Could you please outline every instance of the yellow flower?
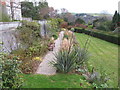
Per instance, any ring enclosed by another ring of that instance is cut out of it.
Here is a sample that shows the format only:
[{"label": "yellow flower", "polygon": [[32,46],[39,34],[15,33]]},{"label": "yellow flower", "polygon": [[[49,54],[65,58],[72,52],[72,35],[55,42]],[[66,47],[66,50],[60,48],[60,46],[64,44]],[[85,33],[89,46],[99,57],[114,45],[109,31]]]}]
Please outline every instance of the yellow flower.
[{"label": "yellow flower", "polygon": [[60,29],[63,31],[66,31],[66,29],[64,28]]},{"label": "yellow flower", "polygon": [[34,57],[33,60],[38,60],[42,61],[43,60],[39,57]]}]

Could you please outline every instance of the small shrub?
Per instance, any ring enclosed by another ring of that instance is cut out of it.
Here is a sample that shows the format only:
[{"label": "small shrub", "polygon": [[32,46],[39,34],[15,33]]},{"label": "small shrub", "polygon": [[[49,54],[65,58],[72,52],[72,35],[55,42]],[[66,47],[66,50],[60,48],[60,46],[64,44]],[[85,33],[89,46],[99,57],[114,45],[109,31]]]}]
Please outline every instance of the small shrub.
[{"label": "small shrub", "polygon": [[1,70],[2,76],[2,88],[20,88],[22,85],[23,81],[20,75],[21,73],[20,69],[19,68],[20,63],[17,59],[17,57],[13,56],[12,58],[8,58],[7,56],[0,53],[0,62],[2,66],[2,72]]},{"label": "small shrub", "polygon": [[105,69],[104,71],[102,67],[99,74],[98,72],[97,72],[93,69],[95,68],[92,68],[92,72],[90,73],[85,75],[85,76],[89,83],[90,82],[94,87],[95,88],[107,88],[108,86],[107,81],[110,79],[106,73]]},{"label": "small shrub", "polygon": [[67,28],[68,27],[68,23],[66,22],[62,22],[61,24],[61,28]]},{"label": "small shrub", "polygon": [[89,26],[87,27],[92,29],[93,27],[93,25],[87,25]]},{"label": "small shrub", "polygon": [[80,66],[81,65],[88,60],[89,56],[89,55],[85,48],[74,47],[73,51],[74,49],[74,52],[77,54],[76,65],[77,63],[76,68],[77,70]]},{"label": "small shrub", "polygon": [[76,50],[78,49],[76,47],[72,47],[68,50],[62,50],[59,52],[57,53],[59,54],[55,54],[55,58],[56,56],[55,61],[52,62],[53,66],[57,68],[58,71],[65,73],[71,72],[74,68],[75,70],[77,66],[77,69],[79,65],[80,66],[82,64],[84,64],[82,63],[86,61],[86,57],[87,55],[85,51],[80,49]]},{"label": "small shrub", "polygon": [[52,37],[56,40],[58,37],[58,35],[54,35],[56,34],[52,35]]},{"label": "small shrub", "polygon": [[48,21],[46,27],[47,25],[47,33],[50,38],[52,35],[56,35],[56,33],[60,31],[60,23],[64,21],[63,20],[58,18],[54,19],[50,19],[49,22]]},{"label": "small shrub", "polygon": [[64,38],[68,39],[69,37],[69,36],[65,34],[63,38],[64,40]]},{"label": "small shrub", "polygon": [[44,39],[42,42],[42,40],[38,42],[36,42],[34,41],[32,45],[33,46],[26,47],[28,48],[22,49],[23,48],[16,50],[12,51],[13,54],[15,54],[20,57],[20,59],[22,62],[20,66],[21,69],[23,73],[27,74],[32,73],[34,73],[41,62],[40,60],[33,60],[34,57],[41,57],[45,55],[45,54],[48,50],[48,46],[47,46],[49,42],[48,40],[44,41]]},{"label": "small shrub", "polygon": [[59,51],[61,52],[57,52],[59,53],[54,56],[56,57],[55,61],[50,62],[52,63],[54,67],[56,67],[58,71],[65,73],[67,73],[74,69],[75,69],[75,64],[76,56],[74,52],[64,51]]},{"label": "small shrub", "polygon": [[21,21],[23,26],[25,26],[31,28],[33,30],[40,30],[40,24],[39,24],[36,22],[31,22],[24,20],[22,21]]},{"label": "small shrub", "polygon": [[10,22],[11,21],[8,15],[5,11],[5,6],[1,5],[0,8],[1,8],[0,13],[0,22]]}]

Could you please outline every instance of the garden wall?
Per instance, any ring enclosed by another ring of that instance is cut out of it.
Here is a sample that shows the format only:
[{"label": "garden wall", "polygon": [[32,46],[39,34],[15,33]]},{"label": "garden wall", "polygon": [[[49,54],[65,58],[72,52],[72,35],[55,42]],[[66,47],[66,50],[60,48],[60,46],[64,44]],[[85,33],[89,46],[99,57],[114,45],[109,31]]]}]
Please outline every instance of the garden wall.
[{"label": "garden wall", "polygon": [[0,30],[8,30],[12,28],[16,28],[22,24],[19,22],[0,22]]}]

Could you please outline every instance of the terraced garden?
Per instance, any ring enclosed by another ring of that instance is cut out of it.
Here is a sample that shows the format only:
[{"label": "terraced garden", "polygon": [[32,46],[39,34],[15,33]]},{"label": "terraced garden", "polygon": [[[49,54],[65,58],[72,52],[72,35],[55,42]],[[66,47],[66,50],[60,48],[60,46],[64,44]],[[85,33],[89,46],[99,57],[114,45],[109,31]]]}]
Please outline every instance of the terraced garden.
[{"label": "terraced garden", "polygon": [[[89,45],[88,50],[90,54],[90,58],[88,62],[88,68],[90,68],[90,70],[93,66],[96,70],[97,71],[101,73],[102,72],[106,73],[110,78],[110,80],[106,83],[108,83],[110,88],[116,88],[118,83],[118,46],[115,44],[110,43],[103,40],[101,40],[97,38],[92,37],[84,34],[75,33],[77,41],[79,42],[82,49],[87,39],[90,38],[90,42]],[[74,74],[59,74],[59,73],[57,74],[52,76],[38,75],[23,75],[25,82],[23,86],[23,88],[55,88],[90,88],[94,86],[92,85],[86,81],[84,77],[80,75]],[[32,83],[33,82],[35,83]]]}]

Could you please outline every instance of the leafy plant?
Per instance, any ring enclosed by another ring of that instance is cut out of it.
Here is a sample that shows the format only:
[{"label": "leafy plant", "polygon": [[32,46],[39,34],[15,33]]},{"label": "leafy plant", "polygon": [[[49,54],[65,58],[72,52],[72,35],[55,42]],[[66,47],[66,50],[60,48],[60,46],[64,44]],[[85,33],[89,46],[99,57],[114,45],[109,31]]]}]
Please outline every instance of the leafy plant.
[{"label": "leafy plant", "polygon": [[1,8],[0,13],[0,22],[10,22],[11,21],[7,13],[6,12],[5,8],[7,8],[3,5],[1,5],[0,8]]},{"label": "leafy plant", "polygon": [[91,71],[91,73],[87,74],[83,74],[86,78],[88,81],[89,82],[96,88],[107,88],[108,86],[107,81],[110,79],[106,73],[105,69],[104,71],[103,68],[101,68],[100,73],[96,72],[94,68],[94,66]]},{"label": "leafy plant", "polygon": [[78,68],[82,63],[83,65],[83,61],[84,63],[87,59],[86,60],[87,54],[84,50],[82,50],[76,47],[72,47],[71,49],[67,50],[62,50],[57,53],[59,54],[55,54],[55,58],[56,56],[55,61],[52,61],[53,66],[57,68],[58,71],[65,73],[67,73],[73,70],[74,69]]},{"label": "leafy plant", "polygon": [[55,38],[53,39],[57,39],[58,37],[59,36],[55,34],[51,36]]},{"label": "leafy plant", "polygon": [[60,31],[60,23],[64,22],[63,21],[62,19],[58,18],[54,19],[50,19],[48,23],[47,21],[47,25],[48,31],[49,36],[55,35],[57,34],[55,33]]},{"label": "leafy plant", "polygon": [[81,65],[88,60],[89,56],[88,52],[83,48],[80,48],[75,46],[73,50],[74,50],[74,51],[77,55],[76,64],[76,68],[77,70],[80,66]]},{"label": "leafy plant", "polygon": [[69,37],[69,36],[65,34],[63,38],[64,40],[64,38],[68,39]]},{"label": "leafy plant", "polygon": [[1,83],[3,89],[4,88],[20,88],[22,86],[23,80],[20,75],[21,73],[20,69],[19,68],[20,62],[19,62],[17,57],[15,56],[14,56],[10,58],[9,58],[4,54],[0,53],[0,62],[1,64],[0,65],[2,65],[2,71],[1,69],[2,79],[2,85]]},{"label": "leafy plant", "polygon": [[75,65],[76,57],[77,57],[74,52],[70,51],[72,52],[66,51],[62,51],[58,52],[58,54],[55,54],[56,59],[55,60],[55,61],[50,62],[52,63],[54,67],[56,67],[58,71],[65,73],[67,73],[74,69],[75,69]]}]

